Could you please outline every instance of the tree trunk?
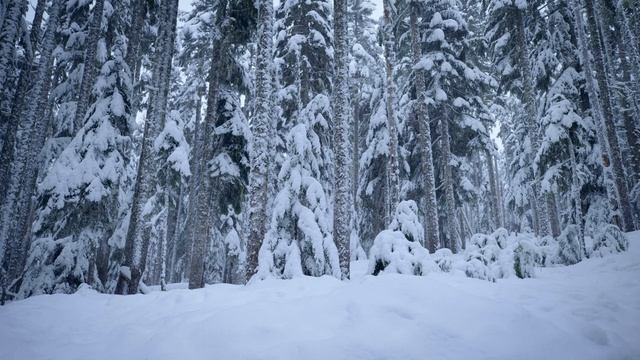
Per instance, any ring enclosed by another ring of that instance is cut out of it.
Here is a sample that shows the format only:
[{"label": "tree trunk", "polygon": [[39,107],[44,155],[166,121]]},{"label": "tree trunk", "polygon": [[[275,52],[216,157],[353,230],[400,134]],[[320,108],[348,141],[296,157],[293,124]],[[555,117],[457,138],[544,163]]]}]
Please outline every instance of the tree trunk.
[{"label": "tree trunk", "polygon": [[92,90],[98,71],[97,61],[96,56],[98,41],[100,37],[104,5],[104,0],[96,0],[90,25],[87,41],[85,45],[85,51],[83,65],[82,79],[76,103],[76,109],[74,117],[74,131],[76,132],[82,127],[87,109],[91,98]]},{"label": "tree trunk", "polygon": [[159,41],[154,58],[152,81],[152,90],[150,90],[148,115],[145,125],[141,153],[138,164],[138,169],[133,197],[131,214],[125,244],[125,259],[123,266],[127,271],[120,275],[116,289],[116,294],[134,294],[138,292],[138,286],[146,267],[151,230],[148,217],[153,214],[146,213],[147,204],[156,191],[158,166],[155,151],[153,147],[154,142],[162,130],[166,114],[172,58],[175,47],[175,40],[178,5],[178,0],[170,0],[169,6],[165,7],[161,19]]},{"label": "tree trunk", "polygon": [[[609,85],[607,81],[607,70],[604,63],[603,54],[600,41],[609,41],[608,32],[602,32],[603,37],[602,40],[600,34],[597,24],[596,15],[593,0],[583,0],[587,11],[587,24],[590,35],[591,52],[593,56],[596,76],[595,83],[591,86],[590,99],[593,103],[600,102],[600,111],[596,113],[602,123],[600,128],[604,131],[606,143],[602,145],[607,147],[611,162],[611,173],[624,231],[633,231],[635,227],[629,196],[621,154],[615,127],[614,115],[612,111],[611,93]],[[578,16],[582,15],[578,12]]]},{"label": "tree trunk", "polygon": [[[420,165],[422,173],[424,177],[424,198],[422,202],[423,206],[424,222],[423,222],[426,246],[431,253],[435,252],[438,247],[439,241],[439,235],[438,212],[436,198],[432,145],[429,120],[427,116],[426,101],[426,88],[424,75],[421,69],[414,69],[416,95],[415,114],[419,129],[418,139],[421,149]],[[421,42],[417,21],[417,14],[418,10],[417,6],[413,4],[411,16],[410,30],[412,53],[412,62],[415,66],[422,58]]]},{"label": "tree trunk", "polygon": [[494,167],[493,156],[489,150],[486,150],[486,155],[488,168],[489,180],[490,191],[489,204],[492,211],[494,222],[494,229],[503,227],[503,223],[501,217],[499,206],[499,201],[497,178],[496,172]]},{"label": "tree trunk", "polygon": [[270,148],[271,121],[272,91],[272,80],[270,65],[272,60],[273,12],[273,3],[268,0],[260,0],[258,4],[259,17],[258,22],[258,44],[256,64],[256,84],[255,113],[252,125],[251,163],[249,189],[249,235],[247,241],[246,281],[249,281],[258,270],[259,262],[259,252],[266,233],[268,213],[267,204],[269,197],[269,176],[272,159],[272,154],[264,150]]},{"label": "tree trunk", "polygon": [[45,35],[37,73],[31,93],[33,97],[33,101],[28,102],[20,122],[16,140],[14,158],[7,177],[9,186],[2,207],[0,227],[0,246],[7,244],[4,250],[4,265],[7,270],[8,279],[16,279],[23,269],[30,238],[30,224],[28,220],[32,211],[32,196],[35,191],[37,177],[40,163],[37,159],[44,144],[49,124],[50,116],[44,116],[49,104],[49,92],[51,85],[51,76],[53,64],[53,51],[55,47],[55,35],[60,17],[60,10],[63,6],[64,0],[55,0],[51,6],[47,29]]},{"label": "tree trunk", "polygon": [[347,0],[334,0],[334,32],[335,54],[335,66],[333,98],[334,144],[333,142],[334,154],[334,223],[333,236],[338,252],[342,278],[350,279],[350,230],[351,220],[350,188],[349,137],[349,114],[347,54]]},{"label": "tree trunk", "polygon": [[[386,118],[387,128],[389,135],[389,151],[387,163],[387,169],[388,189],[386,209],[387,211],[387,226],[391,221],[396,207],[399,202],[400,183],[399,176],[399,168],[398,145],[397,115],[396,108],[397,104],[396,91],[396,87],[394,77],[394,68],[396,60],[396,56],[394,48],[396,45],[394,34],[391,5],[389,0],[384,0],[384,28],[383,32],[384,40],[384,47],[386,78],[385,86]],[[412,21],[415,21],[415,16],[412,12]]]},{"label": "tree trunk", "polygon": [[462,247],[462,241],[458,227],[458,223],[456,219],[455,204],[451,166],[451,151],[449,135],[449,127],[448,120],[449,112],[445,110],[444,115],[440,119],[441,142],[442,160],[443,170],[442,179],[445,192],[446,224],[447,223],[446,235],[450,248],[453,253],[458,253]]}]

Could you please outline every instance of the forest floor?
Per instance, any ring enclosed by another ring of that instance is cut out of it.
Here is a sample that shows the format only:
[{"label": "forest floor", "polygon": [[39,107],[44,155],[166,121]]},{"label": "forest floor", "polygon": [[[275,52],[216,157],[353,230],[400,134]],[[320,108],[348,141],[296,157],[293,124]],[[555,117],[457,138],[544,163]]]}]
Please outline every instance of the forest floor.
[{"label": "forest floor", "polygon": [[538,269],[536,278],[524,280],[513,278],[490,282],[447,273],[432,273],[424,277],[396,275],[365,276],[367,263],[354,263],[352,281],[342,282],[330,277],[264,281],[245,286],[218,284],[194,291],[182,289],[131,296],[102,295],[86,289],[72,295],[37,296],[0,307],[0,359],[13,360],[63,359],[68,360],[129,359],[174,360],[219,359],[223,360],[244,359],[386,359],[640,359],[640,232],[630,233],[631,246],[629,252],[584,261],[574,266]]}]

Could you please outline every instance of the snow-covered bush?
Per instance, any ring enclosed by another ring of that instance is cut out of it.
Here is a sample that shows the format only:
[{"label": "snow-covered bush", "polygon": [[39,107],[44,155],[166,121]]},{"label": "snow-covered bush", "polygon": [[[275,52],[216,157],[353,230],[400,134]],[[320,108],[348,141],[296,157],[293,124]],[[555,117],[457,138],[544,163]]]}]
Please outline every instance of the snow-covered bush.
[{"label": "snow-covered bush", "polygon": [[573,225],[568,225],[557,238],[558,244],[558,259],[561,264],[568,265],[572,265],[581,261],[584,253],[579,237],[579,232],[577,226]]},{"label": "snow-covered bush", "polygon": [[543,266],[549,266],[555,264],[560,264],[561,262],[559,259],[559,244],[557,240],[551,236],[546,236],[541,238],[536,241],[536,246],[538,250],[539,257],[537,263],[538,265]]},{"label": "snow-covered bush", "polygon": [[604,229],[595,235],[592,249],[591,256],[595,256],[602,257],[608,254],[621,252],[629,249],[629,242],[624,233],[615,225],[609,224],[604,227]]},{"label": "snow-covered bush", "polygon": [[534,244],[526,240],[519,241],[513,253],[514,261],[514,267],[515,275],[520,278],[530,278],[535,276],[535,266],[538,261],[538,250]]},{"label": "snow-covered bush", "polygon": [[490,235],[482,234],[476,234],[472,236],[463,255],[463,262],[456,264],[456,268],[463,270],[465,274],[469,277],[493,281],[499,278],[504,278],[510,276],[514,271],[514,265],[513,250],[515,244],[509,236],[507,230],[500,228]]},{"label": "snow-covered bush", "polygon": [[397,206],[394,218],[389,229],[381,231],[376,237],[369,254],[369,273],[375,275],[382,273],[394,273],[416,275],[423,275],[436,269],[436,265],[431,259],[427,250],[419,242],[422,238],[422,228],[417,215],[417,204],[413,201],[403,201]]},{"label": "snow-covered bush", "polygon": [[441,271],[446,272],[450,272],[453,268],[453,255],[450,249],[443,248],[436,251],[433,256],[434,261]]}]

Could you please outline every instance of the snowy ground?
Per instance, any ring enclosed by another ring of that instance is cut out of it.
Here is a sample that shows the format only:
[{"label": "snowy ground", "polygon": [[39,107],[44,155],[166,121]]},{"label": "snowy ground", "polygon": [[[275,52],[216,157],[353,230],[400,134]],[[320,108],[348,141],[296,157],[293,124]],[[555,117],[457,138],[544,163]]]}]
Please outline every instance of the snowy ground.
[{"label": "snowy ground", "polygon": [[632,248],[626,253],[585,261],[575,266],[541,269],[535,279],[504,279],[495,283],[448,274],[430,274],[426,277],[392,275],[377,277],[363,276],[367,264],[355,263],[354,280],[341,282],[330,277],[261,282],[248,286],[214,285],[198,291],[176,290],[133,296],[113,296],[84,291],[74,295],[39,296],[0,307],[0,360],[73,359],[172,359],[306,359],[569,359],[640,359],[640,231],[630,235]]}]

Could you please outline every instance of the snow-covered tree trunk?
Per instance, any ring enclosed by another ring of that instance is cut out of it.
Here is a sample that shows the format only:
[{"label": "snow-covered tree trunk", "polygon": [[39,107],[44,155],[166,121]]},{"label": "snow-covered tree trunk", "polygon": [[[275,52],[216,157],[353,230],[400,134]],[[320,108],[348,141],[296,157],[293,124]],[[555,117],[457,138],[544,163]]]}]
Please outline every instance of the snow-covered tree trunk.
[{"label": "snow-covered tree trunk", "polygon": [[351,224],[350,169],[349,121],[350,117],[348,83],[347,54],[347,0],[334,0],[334,31],[335,53],[335,75],[332,103],[333,107],[334,135],[333,141],[334,155],[334,225],[333,236],[338,252],[342,278],[350,279],[350,228]]},{"label": "snow-covered tree trunk", "polygon": [[45,116],[45,111],[49,105],[49,94],[53,61],[53,51],[55,47],[55,35],[60,17],[60,10],[63,6],[64,0],[54,0],[50,9],[47,29],[44,36],[39,65],[31,92],[33,100],[28,102],[21,118],[16,140],[14,158],[8,174],[2,174],[2,180],[8,180],[8,187],[6,195],[2,201],[0,229],[0,253],[4,252],[3,266],[7,269],[8,279],[16,279],[22,271],[28,246],[30,222],[32,211],[32,196],[35,190],[39,164],[38,155],[43,147],[49,124],[49,117]]},{"label": "snow-covered tree trunk", "polygon": [[269,198],[269,177],[272,155],[265,149],[270,149],[272,93],[272,78],[271,74],[273,26],[274,17],[273,4],[270,0],[258,0],[258,38],[257,43],[255,107],[251,130],[252,140],[250,151],[250,159],[251,163],[248,194],[249,198],[249,234],[247,240],[246,278],[248,282],[258,269],[259,252],[266,234],[268,214],[267,206]]},{"label": "snow-covered tree trunk", "polygon": [[81,127],[88,107],[91,95],[91,88],[93,87],[98,71],[96,55],[98,43],[100,36],[104,5],[105,0],[96,0],[91,21],[88,30],[88,37],[85,46],[85,51],[83,64],[82,79],[76,104],[76,109],[73,122],[75,132]]},{"label": "snow-covered tree trunk", "polygon": [[453,182],[451,166],[451,150],[449,129],[448,118],[449,112],[445,110],[444,115],[440,119],[439,125],[440,129],[441,154],[443,170],[442,177],[442,186],[444,187],[445,195],[446,222],[447,226],[446,230],[447,246],[453,253],[458,253],[462,247],[462,241],[456,217],[456,207],[453,186]]},{"label": "snow-covered tree trunk", "polygon": [[[525,31],[526,27],[524,20],[525,14],[525,10],[521,9],[515,13],[517,17],[516,22],[516,31],[517,41],[520,46],[518,50],[520,70],[522,75],[523,93],[522,97],[525,108],[525,115],[527,120],[528,137],[531,148],[528,153],[531,160],[537,152],[540,145],[540,141],[536,117],[534,82],[533,76],[531,72],[532,68],[529,59],[530,55]],[[531,182],[530,203],[535,202],[532,206],[534,213],[534,218],[538,217],[536,229],[538,234],[546,235],[550,233],[549,228],[550,228],[548,214],[546,210],[546,205],[542,197],[547,195],[541,194],[541,188],[539,182],[535,180]]]},{"label": "snow-covered tree trunk", "polygon": [[549,191],[544,194],[546,206],[549,222],[549,226],[550,234],[554,237],[559,236],[561,232],[559,216],[558,217],[557,205],[555,195],[552,191]]},{"label": "snow-covered tree trunk", "polygon": [[[421,150],[420,165],[424,183],[424,198],[422,202],[424,219],[423,223],[424,229],[424,237],[426,246],[431,253],[435,252],[438,247],[439,241],[439,233],[438,214],[436,196],[431,134],[429,120],[427,116],[426,99],[426,88],[423,69],[414,69],[416,96],[415,107],[414,111],[419,128],[419,132],[418,137]],[[417,13],[419,10],[416,4],[412,4],[410,22],[411,45],[412,55],[412,61],[415,66],[422,58],[421,41],[417,21]]]},{"label": "snow-covered tree trunk", "polygon": [[578,167],[574,145],[569,135],[569,150],[572,174],[570,194],[572,203],[572,211],[573,221],[578,229],[578,236],[582,249],[583,254],[585,254],[584,231],[581,197],[580,193],[581,191],[581,186],[578,171]]},{"label": "snow-covered tree trunk", "polygon": [[218,6],[216,13],[215,25],[220,26],[213,39],[213,52],[208,77],[208,89],[205,118],[196,144],[202,147],[198,154],[196,169],[197,176],[193,191],[190,195],[190,211],[189,216],[192,228],[189,233],[190,237],[191,249],[189,264],[189,288],[192,289],[204,287],[205,256],[207,247],[211,238],[212,225],[211,220],[213,216],[212,211],[214,204],[213,183],[208,164],[213,154],[213,143],[210,139],[215,132],[215,125],[217,117],[217,105],[221,95],[220,87],[223,56],[228,45],[227,28],[228,21],[226,12],[227,2],[223,1]]},{"label": "snow-covered tree trunk", "polygon": [[500,228],[504,226],[503,224],[501,211],[500,208],[501,207],[498,192],[498,182],[496,169],[494,167],[494,163],[493,156],[489,150],[486,150],[485,156],[486,156],[488,168],[490,193],[489,205],[492,210],[493,219],[495,228]]},{"label": "snow-covered tree trunk", "polygon": [[[127,37],[129,41],[126,61],[131,70],[133,80],[135,85],[139,77],[142,56],[140,56],[140,50],[141,40],[145,19],[146,8],[145,4],[148,0],[130,0],[133,4],[133,8],[131,14],[132,20],[129,28],[127,32]],[[135,107],[134,105],[134,115],[135,113]]]},{"label": "snow-covered tree trunk", "polygon": [[138,287],[146,266],[151,230],[149,217],[153,215],[150,201],[156,190],[158,167],[154,142],[162,130],[167,112],[167,100],[172,60],[175,47],[175,40],[178,5],[178,0],[170,0],[161,17],[159,41],[154,58],[152,84],[149,99],[150,105],[145,125],[141,151],[133,197],[131,214],[125,244],[125,260],[123,264],[123,273],[119,276],[116,294],[134,294],[138,292]]},{"label": "snow-covered tree trunk", "polygon": [[[606,145],[611,162],[611,172],[622,222],[622,226],[625,231],[633,231],[635,228],[632,209],[629,197],[622,157],[616,131],[611,96],[611,90],[607,80],[607,75],[603,55],[603,51],[601,45],[601,41],[610,41],[606,31],[601,33],[598,28],[596,16],[596,11],[593,0],[584,0],[587,16],[587,26],[589,30],[590,38],[590,46],[595,72],[595,84],[589,85],[594,92],[590,91],[590,99],[592,103],[600,102],[600,112],[595,112],[599,116],[602,123],[601,129],[604,130]],[[581,16],[580,12],[576,16]],[[608,168],[608,163],[604,165]]]},{"label": "snow-covered tree trunk", "polygon": [[[4,18],[0,32],[0,91],[6,90],[7,82],[13,70],[13,63],[16,51],[15,46],[19,36],[21,18],[22,14],[22,10],[26,5],[27,0],[7,0]],[[3,103],[2,108],[6,107]]]},{"label": "snow-covered tree trunk", "polygon": [[384,0],[384,26],[383,35],[386,77],[385,88],[385,99],[386,105],[387,125],[389,136],[389,152],[387,162],[387,180],[388,184],[387,199],[387,225],[389,224],[394,214],[399,201],[400,186],[399,171],[397,116],[396,105],[397,107],[396,88],[394,74],[394,68],[396,64],[396,56],[394,47],[396,46],[393,24],[391,0]]}]

